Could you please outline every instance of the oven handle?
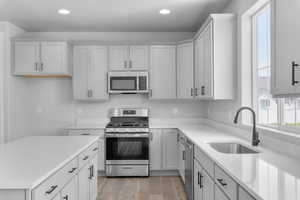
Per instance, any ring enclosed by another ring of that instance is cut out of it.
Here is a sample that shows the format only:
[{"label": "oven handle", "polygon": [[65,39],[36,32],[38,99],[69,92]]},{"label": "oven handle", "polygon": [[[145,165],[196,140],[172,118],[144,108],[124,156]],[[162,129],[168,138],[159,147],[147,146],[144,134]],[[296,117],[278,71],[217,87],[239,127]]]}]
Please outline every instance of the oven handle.
[{"label": "oven handle", "polygon": [[149,134],[107,134],[106,132],[105,137],[108,138],[149,138]]}]

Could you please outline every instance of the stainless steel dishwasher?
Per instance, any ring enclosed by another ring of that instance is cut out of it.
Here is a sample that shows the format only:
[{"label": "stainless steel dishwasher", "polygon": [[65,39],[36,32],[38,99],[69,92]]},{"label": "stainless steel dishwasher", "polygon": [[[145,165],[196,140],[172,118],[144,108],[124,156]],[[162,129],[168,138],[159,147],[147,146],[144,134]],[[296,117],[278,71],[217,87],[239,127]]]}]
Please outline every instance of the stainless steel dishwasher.
[{"label": "stainless steel dishwasher", "polygon": [[193,200],[193,163],[193,157],[194,151],[193,144],[190,140],[186,139],[185,146],[185,192],[186,190],[188,200]]}]

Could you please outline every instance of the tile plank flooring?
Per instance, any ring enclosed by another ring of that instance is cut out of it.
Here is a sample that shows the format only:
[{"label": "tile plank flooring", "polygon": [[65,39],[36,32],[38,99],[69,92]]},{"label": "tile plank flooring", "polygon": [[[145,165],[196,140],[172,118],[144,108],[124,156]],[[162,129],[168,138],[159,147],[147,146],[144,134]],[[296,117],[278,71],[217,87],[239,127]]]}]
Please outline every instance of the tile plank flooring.
[{"label": "tile plank flooring", "polygon": [[154,177],[142,178],[114,178],[98,177],[98,196],[97,200],[187,200],[187,198],[183,187],[184,187],[179,177],[173,176],[165,176],[163,177],[159,176]]}]

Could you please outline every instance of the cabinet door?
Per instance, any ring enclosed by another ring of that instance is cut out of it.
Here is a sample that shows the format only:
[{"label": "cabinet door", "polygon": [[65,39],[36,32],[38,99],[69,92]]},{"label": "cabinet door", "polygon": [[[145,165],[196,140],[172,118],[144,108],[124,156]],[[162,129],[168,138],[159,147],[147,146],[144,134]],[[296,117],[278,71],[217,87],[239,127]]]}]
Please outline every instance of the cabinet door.
[{"label": "cabinet door", "polygon": [[109,49],[109,69],[112,70],[129,70],[129,50],[128,46],[110,46]]},{"label": "cabinet door", "polygon": [[181,143],[179,143],[178,146],[179,146],[178,149],[178,158],[177,156],[178,161],[178,165],[179,173],[183,182],[185,182],[185,162],[184,158],[185,150],[185,146]]},{"label": "cabinet door", "polygon": [[178,168],[177,163],[177,147],[178,149],[177,142],[177,131],[175,130],[163,130],[162,134],[163,140],[163,163],[163,169],[168,170],[175,170]]},{"label": "cabinet door", "polygon": [[210,23],[204,32],[203,38],[204,40],[204,64],[204,90],[203,88],[204,97],[213,97],[213,34],[213,30],[212,23]]},{"label": "cabinet door", "polygon": [[194,200],[202,200],[203,198],[203,193],[202,191],[203,183],[201,183],[201,176],[202,168],[198,162],[198,161],[194,159]]},{"label": "cabinet door", "polygon": [[275,50],[273,55],[273,59],[275,66],[272,70],[271,76],[272,74],[274,81],[272,93],[277,95],[292,94],[300,94],[300,71],[300,67],[296,67],[295,74],[295,80],[299,82],[292,86],[292,63],[293,61],[300,65],[300,56],[299,52],[300,38],[299,39],[300,24],[294,21],[299,18],[300,14],[300,8],[298,0],[290,0],[288,4],[282,1],[278,0],[273,0],[272,5],[273,14],[274,18],[273,22],[275,23],[274,35],[275,39]]},{"label": "cabinet door", "polygon": [[255,200],[252,196],[247,193],[243,188],[239,187],[239,195],[238,199],[241,200]]},{"label": "cabinet door", "polygon": [[62,190],[61,193],[61,200],[77,200],[77,196],[78,186],[77,181],[75,176]]},{"label": "cabinet door", "polygon": [[205,85],[204,78],[204,39],[203,34],[202,32],[195,42],[195,76],[194,74],[195,80],[195,94],[197,98],[202,98],[204,94],[203,91],[204,83]]},{"label": "cabinet door", "polygon": [[215,200],[231,200],[217,187],[219,186],[215,185]]},{"label": "cabinet door", "polygon": [[91,173],[92,173],[90,177],[89,194],[90,197],[89,200],[96,200],[97,196],[97,178],[98,176],[97,171],[98,167],[97,166],[98,160],[98,156],[95,156],[91,161],[90,167]]},{"label": "cabinet door", "polygon": [[203,200],[214,200],[214,183],[213,179],[211,179],[207,172],[203,169],[201,175],[202,173],[203,189]]},{"label": "cabinet door", "polygon": [[132,70],[147,70],[149,65],[149,55],[148,46],[130,46],[130,53],[129,68]]},{"label": "cabinet door", "polygon": [[38,42],[15,42],[14,47],[14,73],[19,75],[26,74],[34,73],[38,72],[38,63],[40,62],[39,53],[40,50]]},{"label": "cabinet door", "polygon": [[162,134],[160,129],[154,129],[156,130],[151,130],[150,143],[150,170],[161,170],[162,168],[162,151],[161,134]]},{"label": "cabinet door", "polygon": [[89,197],[90,189],[89,191],[90,183],[90,178],[89,180],[90,174],[90,166],[91,165],[87,164],[82,168],[81,169],[78,174],[78,200],[89,200],[90,195]]},{"label": "cabinet door", "polygon": [[107,48],[103,46],[98,46],[96,47],[91,47],[90,50],[90,64],[88,68],[88,98],[92,100],[103,100],[108,99],[107,86],[107,70],[108,66],[107,57]]},{"label": "cabinet door", "polygon": [[74,46],[73,57],[73,79],[72,77],[73,85],[73,91],[74,99],[79,100],[84,100],[88,98],[88,69],[90,64],[90,60],[89,47],[87,46],[76,46],[75,48]]},{"label": "cabinet door", "polygon": [[59,194],[55,196],[52,200],[61,200],[61,197],[60,192]]},{"label": "cabinet door", "polygon": [[40,71],[44,73],[55,74],[64,74],[62,73],[68,74],[69,72],[67,62],[67,44],[64,42],[42,42],[41,45],[41,62]]},{"label": "cabinet door", "polygon": [[151,61],[150,68],[151,66],[150,73],[150,86],[151,84],[150,97],[153,99],[172,99],[176,98],[176,46],[151,46]]},{"label": "cabinet door", "polygon": [[104,139],[100,139],[99,142],[99,147],[98,162],[98,170],[100,171],[104,171],[105,169],[105,165],[104,152],[105,150]]},{"label": "cabinet door", "polygon": [[193,43],[188,43],[177,46],[177,98],[182,99],[192,99],[194,95],[194,90],[193,92],[194,86],[194,60]]}]

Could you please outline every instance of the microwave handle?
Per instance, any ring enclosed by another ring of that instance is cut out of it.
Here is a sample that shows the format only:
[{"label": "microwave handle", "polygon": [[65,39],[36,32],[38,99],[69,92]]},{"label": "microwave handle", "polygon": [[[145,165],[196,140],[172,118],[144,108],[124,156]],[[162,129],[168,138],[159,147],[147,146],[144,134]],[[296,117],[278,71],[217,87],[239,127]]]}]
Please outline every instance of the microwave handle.
[{"label": "microwave handle", "polygon": [[110,85],[109,81],[110,83],[109,78],[109,73],[107,72],[106,80],[108,81],[106,81],[107,85],[106,90],[107,88],[107,93],[109,93],[110,88],[109,90]]}]

